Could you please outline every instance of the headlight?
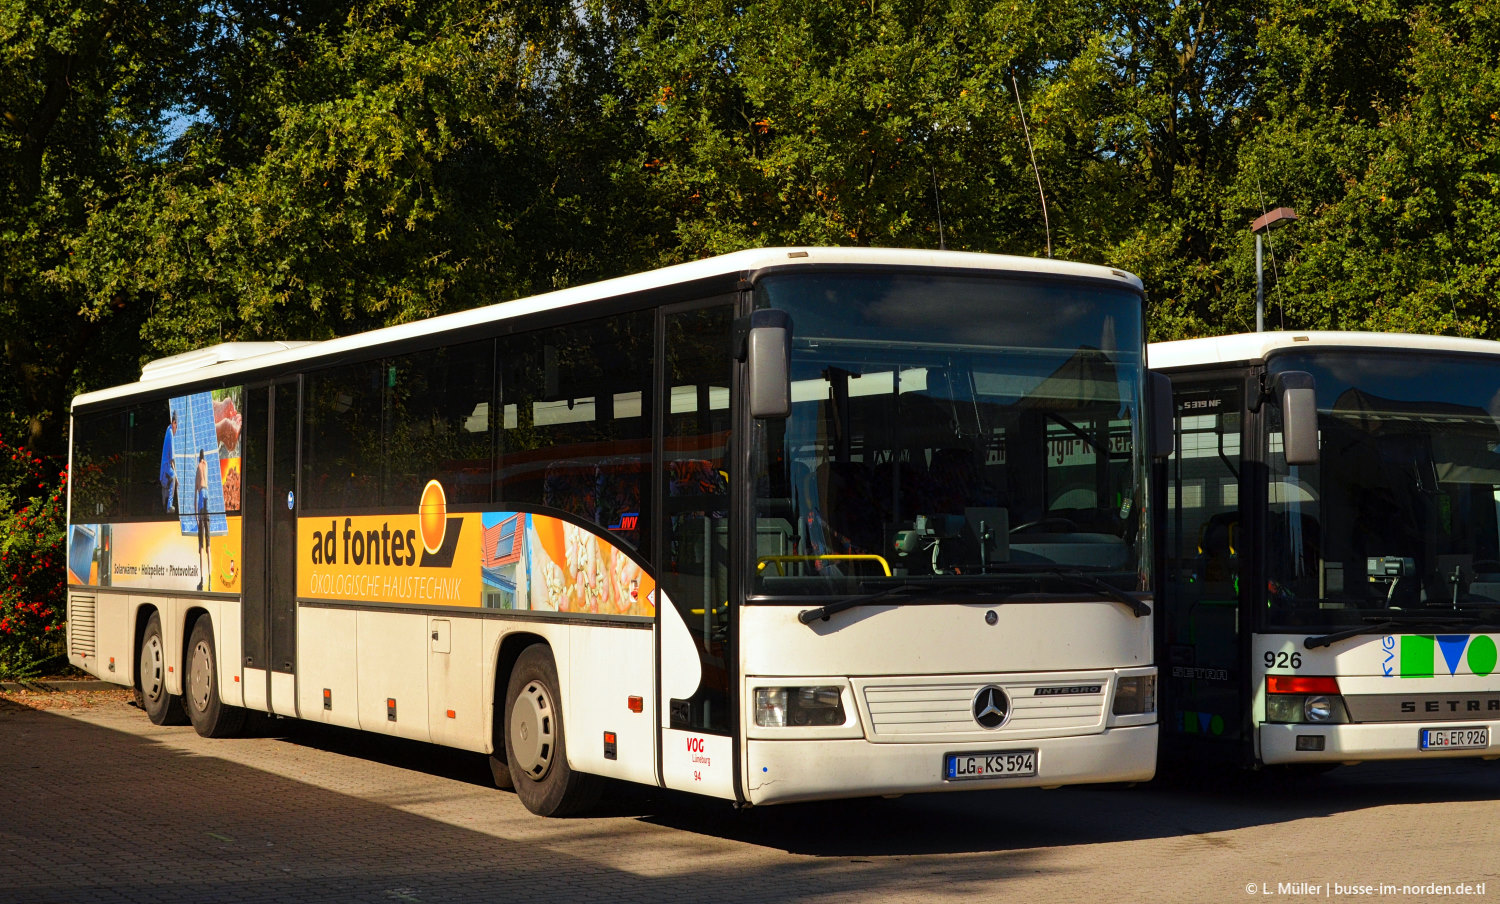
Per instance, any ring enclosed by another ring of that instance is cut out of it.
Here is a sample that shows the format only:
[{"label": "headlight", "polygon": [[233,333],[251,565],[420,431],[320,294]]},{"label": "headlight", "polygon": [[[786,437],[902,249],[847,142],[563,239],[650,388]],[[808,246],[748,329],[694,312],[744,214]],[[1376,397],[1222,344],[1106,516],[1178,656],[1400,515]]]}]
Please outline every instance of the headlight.
[{"label": "headlight", "polygon": [[1154,675],[1123,677],[1117,682],[1112,711],[1116,715],[1134,715],[1152,713],[1156,711],[1155,690],[1156,679]]},{"label": "headlight", "polygon": [[1327,676],[1299,676],[1267,675],[1266,680],[1266,722],[1276,723],[1327,724],[1349,723],[1350,719],[1335,677]]},{"label": "headlight", "polygon": [[842,700],[841,688],[837,686],[815,686],[811,687],[761,687],[755,689],[755,722],[760,727],[801,727],[842,725],[846,720]]}]

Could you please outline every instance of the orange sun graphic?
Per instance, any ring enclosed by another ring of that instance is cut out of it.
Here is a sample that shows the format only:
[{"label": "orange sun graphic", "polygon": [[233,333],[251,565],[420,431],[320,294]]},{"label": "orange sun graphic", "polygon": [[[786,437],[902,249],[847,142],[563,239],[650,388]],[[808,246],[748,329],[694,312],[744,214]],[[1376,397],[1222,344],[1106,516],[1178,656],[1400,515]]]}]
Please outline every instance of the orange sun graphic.
[{"label": "orange sun graphic", "polygon": [[436,554],[442,545],[446,529],[446,498],[441,484],[435,480],[431,480],[425,486],[421,496],[419,511],[420,517],[419,525],[421,538],[425,551],[430,554]]}]

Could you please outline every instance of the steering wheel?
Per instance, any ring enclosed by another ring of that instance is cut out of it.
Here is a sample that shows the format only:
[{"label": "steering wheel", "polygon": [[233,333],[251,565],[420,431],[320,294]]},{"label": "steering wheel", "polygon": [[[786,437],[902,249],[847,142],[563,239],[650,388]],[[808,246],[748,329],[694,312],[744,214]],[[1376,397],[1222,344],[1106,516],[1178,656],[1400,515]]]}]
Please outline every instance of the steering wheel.
[{"label": "steering wheel", "polygon": [[1037,527],[1049,526],[1065,528],[1061,531],[1052,530],[1045,532],[1054,533],[1062,532],[1075,533],[1079,532],[1077,524],[1068,518],[1059,516],[1050,516],[1021,524],[1010,529],[1010,534],[1014,534]]}]

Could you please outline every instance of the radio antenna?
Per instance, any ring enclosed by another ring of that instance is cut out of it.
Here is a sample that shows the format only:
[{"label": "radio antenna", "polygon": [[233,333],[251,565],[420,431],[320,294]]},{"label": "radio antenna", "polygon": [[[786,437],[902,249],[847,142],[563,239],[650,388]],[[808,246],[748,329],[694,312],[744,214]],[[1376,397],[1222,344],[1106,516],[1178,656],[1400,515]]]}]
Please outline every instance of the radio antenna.
[{"label": "radio antenna", "polygon": [[1032,167],[1037,183],[1044,221],[1044,227],[1046,235],[1046,255],[1048,259],[1052,258],[1052,248],[1050,236],[1050,220],[1048,216],[1047,204],[1039,169],[1036,163],[1034,151],[1031,141],[1017,82],[1012,68],[1011,77],[1025,138]]}]

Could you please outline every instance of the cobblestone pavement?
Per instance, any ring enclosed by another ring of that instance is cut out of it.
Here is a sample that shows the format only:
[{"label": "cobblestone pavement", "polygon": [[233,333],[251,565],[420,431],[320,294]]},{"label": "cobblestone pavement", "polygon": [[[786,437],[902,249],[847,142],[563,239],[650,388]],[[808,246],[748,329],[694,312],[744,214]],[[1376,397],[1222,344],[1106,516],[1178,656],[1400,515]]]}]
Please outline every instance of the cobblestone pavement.
[{"label": "cobblestone pavement", "polygon": [[[0,803],[0,902],[631,902],[1081,901],[1086,902],[1369,900],[1432,901],[1500,899],[1500,763],[1454,761],[1349,767],[1286,785],[1228,772],[1147,787],[1004,791],[739,810],[714,802],[643,789],[620,788],[589,818],[546,820],[530,816],[512,794],[492,789],[482,756],[286,720],[265,724],[255,738],[202,740],[188,727],[155,727],[117,691],[91,694],[0,696],[0,771],[7,799]],[[1440,887],[1482,884],[1486,895],[1445,894]],[[1368,884],[1371,894],[1339,893]]]}]

